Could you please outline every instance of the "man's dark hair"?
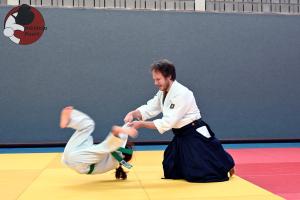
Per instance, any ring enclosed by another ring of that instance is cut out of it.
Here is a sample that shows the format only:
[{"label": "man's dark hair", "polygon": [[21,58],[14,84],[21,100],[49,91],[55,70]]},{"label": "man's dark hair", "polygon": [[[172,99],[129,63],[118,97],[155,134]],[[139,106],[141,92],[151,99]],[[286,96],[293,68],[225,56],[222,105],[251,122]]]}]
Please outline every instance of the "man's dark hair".
[{"label": "man's dark hair", "polygon": [[176,73],[175,66],[170,61],[166,59],[163,59],[153,63],[151,66],[151,71],[157,71],[161,73],[166,78],[170,76],[171,76],[171,80],[174,81],[176,78]]}]

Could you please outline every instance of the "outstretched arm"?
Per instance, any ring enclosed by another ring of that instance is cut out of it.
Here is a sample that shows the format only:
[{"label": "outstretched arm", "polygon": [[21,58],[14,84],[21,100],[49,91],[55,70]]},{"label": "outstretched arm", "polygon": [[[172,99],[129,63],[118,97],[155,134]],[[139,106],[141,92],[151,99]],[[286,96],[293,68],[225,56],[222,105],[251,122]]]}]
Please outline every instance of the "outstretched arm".
[{"label": "outstretched arm", "polygon": [[125,116],[124,121],[126,123],[131,122],[135,119],[140,120],[146,120],[154,117],[158,115],[162,111],[161,109],[159,96],[161,95],[159,91],[154,97],[147,102],[147,104],[143,105],[136,109],[130,112]]},{"label": "outstretched arm", "polygon": [[142,119],[142,116],[140,111],[139,110],[135,110],[130,112],[125,116],[124,121],[125,123],[132,122],[134,118],[135,119],[139,119],[138,120]]},{"label": "outstretched arm", "polygon": [[127,125],[135,129],[143,128],[152,129],[157,129],[155,125],[152,121],[134,121],[132,122]]}]

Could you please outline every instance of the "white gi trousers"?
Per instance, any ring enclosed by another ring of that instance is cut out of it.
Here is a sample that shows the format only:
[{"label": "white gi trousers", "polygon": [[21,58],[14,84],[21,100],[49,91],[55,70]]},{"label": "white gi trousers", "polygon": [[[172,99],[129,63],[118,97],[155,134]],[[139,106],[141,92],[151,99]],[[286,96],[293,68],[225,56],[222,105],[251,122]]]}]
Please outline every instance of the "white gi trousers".
[{"label": "white gi trousers", "polygon": [[129,135],[121,133],[119,137],[117,137],[109,133],[105,140],[99,144],[94,145],[93,142],[92,132],[94,131],[95,124],[93,120],[87,115],[79,111],[74,109],[71,113],[70,121],[67,127],[72,128],[76,130],[68,142],[64,150],[62,157],[62,162],[69,167],[82,174],[86,174],[89,172],[91,164],[95,164],[95,168],[92,174],[99,173],[103,173],[115,169],[119,166],[119,162],[110,154],[115,151],[120,147],[125,147]]}]

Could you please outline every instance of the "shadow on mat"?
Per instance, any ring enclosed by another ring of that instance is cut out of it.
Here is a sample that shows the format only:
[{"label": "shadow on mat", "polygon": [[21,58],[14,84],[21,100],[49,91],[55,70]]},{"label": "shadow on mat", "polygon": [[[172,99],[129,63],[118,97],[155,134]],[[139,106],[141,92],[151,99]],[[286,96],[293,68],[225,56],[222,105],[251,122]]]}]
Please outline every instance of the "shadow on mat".
[{"label": "shadow on mat", "polygon": [[[145,188],[152,189],[159,189],[179,187],[182,189],[182,188],[194,186],[198,185],[198,188],[201,184],[190,183],[186,181],[182,180],[172,180],[160,179],[154,182],[152,181],[146,181],[142,183],[142,182],[136,179],[131,179],[133,180],[127,179],[129,180],[105,180],[93,181],[84,183],[68,185],[64,186],[65,189],[76,190],[89,191],[93,191],[93,190],[97,191],[102,190],[124,190],[142,188],[147,187]],[[210,183],[206,184],[207,185]]]},{"label": "shadow on mat", "polygon": [[105,189],[110,190],[121,189],[127,189],[132,188],[136,189],[136,188],[141,186],[137,180],[100,180],[98,181],[94,181],[83,183],[77,184],[75,183],[71,185],[68,185],[64,186],[65,189],[90,191],[93,190],[97,190],[101,189],[101,190]]}]

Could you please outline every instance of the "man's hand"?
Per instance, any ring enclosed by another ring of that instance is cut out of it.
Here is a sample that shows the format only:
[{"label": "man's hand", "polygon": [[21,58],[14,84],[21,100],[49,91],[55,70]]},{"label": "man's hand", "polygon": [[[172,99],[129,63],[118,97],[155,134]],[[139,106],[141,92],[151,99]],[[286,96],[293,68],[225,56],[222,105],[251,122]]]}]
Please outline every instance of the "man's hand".
[{"label": "man's hand", "polygon": [[134,117],[133,116],[133,112],[130,112],[125,116],[124,121],[125,123],[129,123],[132,122]]},{"label": "man's hand", "polygon": [[128,126],[129,126],[135,129],[138,129],[143,127],[143,121],[133,121],[129,123],[128,122]]},{"label": "man's hand", "polygon": [[143,128],[152,129],[156,129],[155,124],[151,121],[133,121],[130,123],[128,123],[128,127],[129,126],[136,129]]},{"label": "man's hand", "polygon": [[139,110],[135,110],[130,112],[125,116],[124,121],[125,123],[129,123],[133,121],[135,119],[141,120],[142,118],[142,116]]}]

